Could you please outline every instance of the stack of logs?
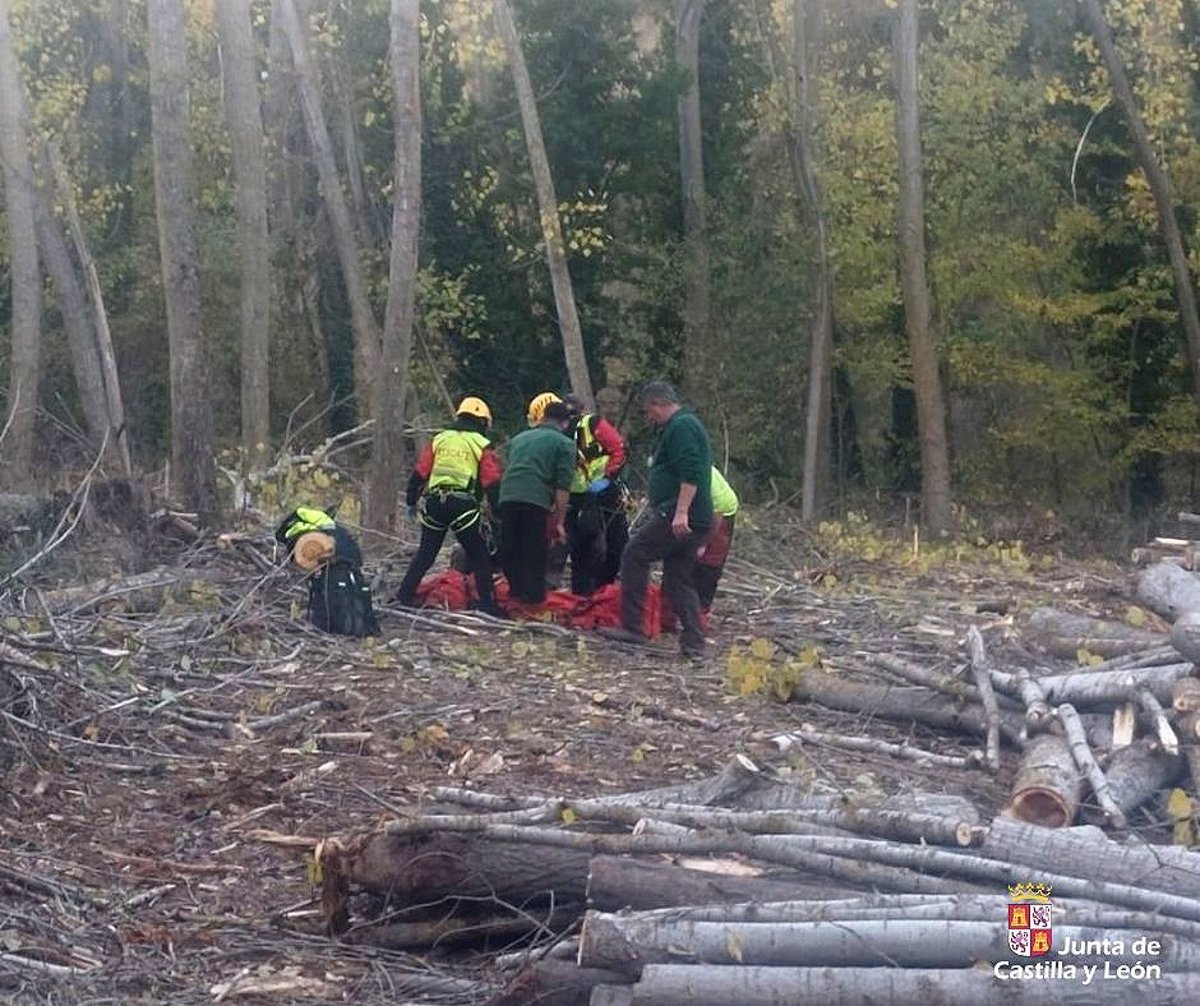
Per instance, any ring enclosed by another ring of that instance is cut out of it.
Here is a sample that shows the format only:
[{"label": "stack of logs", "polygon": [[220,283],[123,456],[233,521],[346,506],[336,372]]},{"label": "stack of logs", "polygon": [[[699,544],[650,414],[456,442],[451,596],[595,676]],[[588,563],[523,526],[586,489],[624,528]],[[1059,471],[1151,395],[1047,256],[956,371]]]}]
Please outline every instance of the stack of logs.
[{"label": "stack of logs", "polygon": [[1053,886],[1054,938],[1084,941],[1092,951],[1071,957],[1073,964],[1125,969],[1122,980],[1091,984],[1082,1003],[1200,1001],[1200,871],[1196,855],[1182,848],[1119,844],[1094,827],[1051,830],[1003,815],[986,827],[966,799],[921,793],[860,804],[806,794],[766,776],[741,755],[716,777],[680,787],[592,799],[509,798],[451,788],[436,791],[445,811],[414,814],[365,833],[325,839],[318,849],[327,921],[344,940],[408,949],[487,945],[493,950],[540,939],[540,949],[502,956],[515,970],[488,1006],[584,1006],[803,1002],[905,1004],[926,998],[922,990],[937,988],[944,1001],[1010,1002],[1013,993],[990,967],[1000,961],[1030,962],[1008,952],[1006,928],[1009,885],[1031,881]]},{"label": "stack of logs", "polygon": [[[487,1006],[643,1006],[793,1003],[818,997],[824,1004],[905,1004],[918,1001],[1009,1003],[1022,987],[999,962],[1032,963],[1009,949],[1006,908],[1012,885],[1031,882],[1052,886],[1054,951],[1075,945],[1080,953],[1044,958],[1079,970],[1036,984],[1039,1003],[1200,1003],[1200,855],[1185,848],[1111,836],[1104,829],[1126,829],[1131,811],[1188,776],[1200,783],[1200,680],[1200,579],[1172,562],[1144,569],[1135,588],[1142,604],[1173,623],[1170,635],[1045,609],[1033,614],[1029,628],[1047,653],[1071,661],[1071,669],[1033,658],[1023,666],[997,666],[974,627],[965,638],[967,677],[879,654],[870,663],[919,685],[873,708],[874,715],[951,725],[982,737],[979,753],[957,761],[978,771],[1002,769],[1002,746],[1015,752],[1015,782],[1007,808],[989,824],[967,799],[923,792],[862,801],[814,794],[770,777],[742,755],[715,777],[664,789],[589,799],[501,796],[445,787],[434,792],[437,803],[367,831],[326,838],[317,848],[325,923],[342,940],[410,950],[487,949],[511,972]],[[801,682],[796,696],[836,707],[869,685],[820,680],[815,673]],[[781,747],[815,738],[810,728],[777,738]],[[1081,650],[1101,663],[1079,668]],[[1095,965],[1094,979],[1083,984],[1084,968]]]}]

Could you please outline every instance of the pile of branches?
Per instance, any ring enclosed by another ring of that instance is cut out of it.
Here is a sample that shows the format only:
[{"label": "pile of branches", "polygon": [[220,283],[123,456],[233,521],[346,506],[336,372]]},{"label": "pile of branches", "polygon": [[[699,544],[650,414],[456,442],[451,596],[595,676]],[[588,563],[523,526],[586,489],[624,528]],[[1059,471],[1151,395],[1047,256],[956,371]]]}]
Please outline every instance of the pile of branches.
[{"label": "pile of branches", "polygon": [[[344,941],[415,950],[532,945],[497,958],[512,976],[488,1006],[595,1004],[750,1004],[819,999],[828,1003],[912,1003],[934,984],[949,1001],[999,1002],[1005,983],[975,965],[1008,958],[1006,887],[1033,878],[1054,888],[1055,939],[1120,942],[1120,952],[1076,956],[1072,961],[1130,967],[1129,980],[1089,989],[1091,1003],[1126,1002],[1136,993],[1148,1003],[1190,1002],[1200,993],[1200,871],[1193,852],[1118,843],[1094,828],[1050,830],[1004,815],[984,826],[974,806],[962,798],[925,793],[861,802],[809,793],[768,776],[746,757],[737,755],[717,776],[676,787],[590,799],[500,796],[448,787],[436,790],[437,808],[415,811],[366,831],[327,838],[317,847],[326,924]],[[1138,982],[1147,958],[1138,941],[1157,941],[1156,972]]]}]

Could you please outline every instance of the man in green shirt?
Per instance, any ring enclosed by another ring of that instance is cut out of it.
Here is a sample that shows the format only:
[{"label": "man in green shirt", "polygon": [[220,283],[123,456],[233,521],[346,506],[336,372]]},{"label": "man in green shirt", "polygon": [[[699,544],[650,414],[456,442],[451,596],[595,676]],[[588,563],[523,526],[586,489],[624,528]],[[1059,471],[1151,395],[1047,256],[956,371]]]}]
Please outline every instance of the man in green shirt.
[{"label": "man in green shirt", "polygon": [[642,403],[648,420],[660,429],[650,462],[647,515],[623,551],[621,567],[621,628],[608,630],[604,635],[627,642],[643,642],[644,601],[652,563],[663,562],[663,590],[681,625],[681,650],[685,657],[696,659],[704,657],[705,643],[700,621],[700,604],[694,580],[697,551],[713,523],[711,448],[707,431],[695,414],[681,405],[675,389],[665,382],[651,382],[642,391]]},{"label": "man in green shirt", "polygon": [[566,405],[559,401],[546,405],[540,424],[517,435],[508,443],[506,463],[500,485],[499,506],[501,525],[501,562],[513,600],[538,605],[545,600],[547,567],[550,537],[560,543],[566,542],[565,515],[575,463],[575,445],[567,431],[571,421],[571,413]]}]

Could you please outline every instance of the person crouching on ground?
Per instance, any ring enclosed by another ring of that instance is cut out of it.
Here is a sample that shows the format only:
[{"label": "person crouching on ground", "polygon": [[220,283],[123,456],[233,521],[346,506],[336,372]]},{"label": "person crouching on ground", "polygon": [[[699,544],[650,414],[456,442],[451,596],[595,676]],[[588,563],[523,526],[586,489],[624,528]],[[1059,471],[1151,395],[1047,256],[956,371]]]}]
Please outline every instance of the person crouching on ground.
[{"label": "person crouching on ground", "polygon": [[275,539],[288,547],[290,559],[309,574],[307,616],[310,623],[322,631],[357,637],[378,636],[380,631],[373,605],[370,586],[362,570],[363,558],[358,543],[348,531],[336,522],[331,512],[301,505],[285,516],[275,530]]},{"label": "person crouching on ground", "polygon": [[541,604],[545,599],[550,539],[560,544],[566,541],[565,515],[575,458],[574,444],[567,433],[571,419],[569,408],[559,400],[545,404],[539,424],[516,435],[508,444],[505,468],[500,487],[501,561],[512,599],[529,604]]},{"label": "person crouching on ground", "polygon": [[627,642],[644,643],[644,604],[652,562],[663,561],[663,590],[681,625],[680,647],[684,656],[696,660],[705,655],[705,643],[700,620],[700,604],[693,576],[697,551],[713,522],[711,487],[712,456],[707,430],[693,412],[681,405],[675,389],[665,382],[651,382],[642,390],[642,402],[647,419],[660,430],[650,460],[647,513],[642,523],[637,527],[623,553],[621,567],[621,627],[602,631],[608,637]]},{"label": "person crouching on ground", "polygon": [[495,616],[506,617],[495,603],[489,547],[482,533],[481,503],[486,493],[494,505],[502,471],[487,434],[493,417],[486,403],[480,398],[468,396],[460,402],[454,424],[436,435],[419,456],[409,481],[405,500],[411,517],[420,498],[421,542],[395,595],[396,604],[415,606],[417,587],[436,559],[448,531],[453,533],[462,547],[475,578],[479,611]]}]

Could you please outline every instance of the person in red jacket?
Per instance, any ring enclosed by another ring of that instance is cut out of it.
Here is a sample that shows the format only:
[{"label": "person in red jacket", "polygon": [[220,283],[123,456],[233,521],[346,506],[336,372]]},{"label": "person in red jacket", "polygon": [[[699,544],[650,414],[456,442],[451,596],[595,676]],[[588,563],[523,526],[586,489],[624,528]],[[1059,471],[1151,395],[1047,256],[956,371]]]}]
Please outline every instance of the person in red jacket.
[{"label": "person in red jacket", "polygon": [[492,578],[492,564],[487,543],[482,533],[481,499],[487,494],[494,510],[501,476],[501,466],[486,435],[492,419],[488,405],[478,397],[466,397],[459,406],[455,423],[435,436],[419,457],[411,475],[406,496],[409,516],[415,516],[418,497],[422,503],[420,515],[421,537],[419,547],[395,595],[396,604],[414,606],[417,587],[436,559],[448,531],[453,532],[462,547],[475,578],[480,610],[498,617],[506,617],[495,603]]},{"label": "person in red jacket", "polygon": [[619,574],[622,554],[629,537],[628,524],[624,509],[624,488],[619,479],[626,461],[626,445],[616,428],[598,413],[589,413],[574,395],[565,395],[564,401],[572,412],[574,437],[576,446],[576,462],[567,517],[568,548],[571,562],[571,592],[580,595],[589,595],[602,586],[615,582]]}]

